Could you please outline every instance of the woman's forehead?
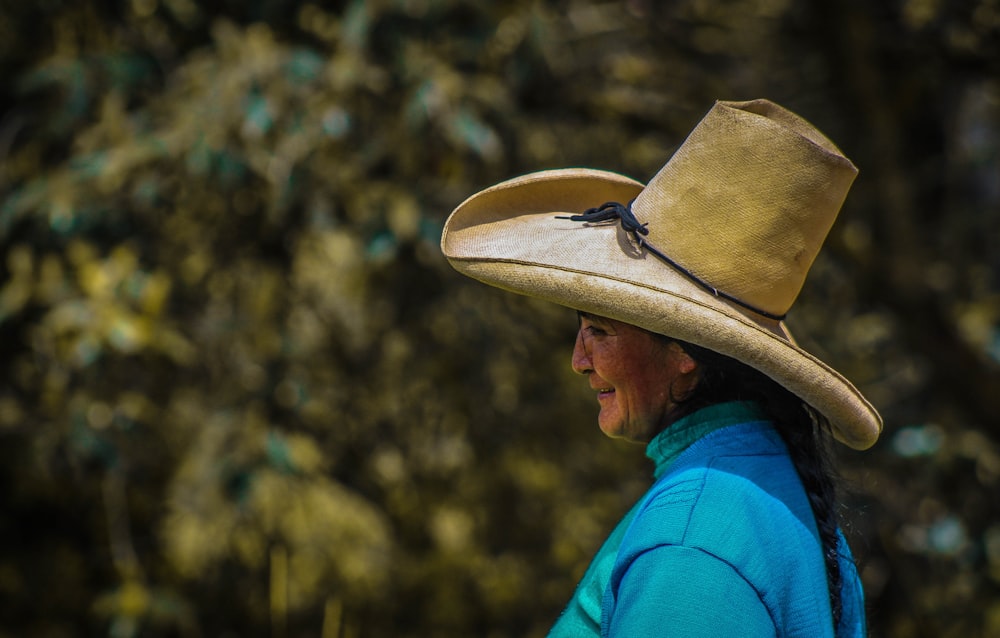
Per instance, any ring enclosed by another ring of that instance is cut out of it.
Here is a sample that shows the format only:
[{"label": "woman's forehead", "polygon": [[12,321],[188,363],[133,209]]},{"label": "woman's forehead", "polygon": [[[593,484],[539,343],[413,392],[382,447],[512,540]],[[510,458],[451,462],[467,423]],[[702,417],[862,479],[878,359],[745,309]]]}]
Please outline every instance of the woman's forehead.
[{"label": "woman's forehead", "polygon": [[592,322],[598,322],[609,323],[613,322],[620,323],[610,318],[600,315],[583,311],[578,310],[577,313],[578,319],[581,320],[585,319]]}]

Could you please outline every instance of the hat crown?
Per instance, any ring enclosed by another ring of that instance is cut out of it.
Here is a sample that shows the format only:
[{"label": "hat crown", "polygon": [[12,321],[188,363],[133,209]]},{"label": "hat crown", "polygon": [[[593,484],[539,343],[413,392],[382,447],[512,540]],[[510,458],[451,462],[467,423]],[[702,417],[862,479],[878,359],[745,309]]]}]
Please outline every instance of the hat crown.
[{"label": "hat crown", "polygon": [[746,102],[717,102],[663,168],[652,179],[634,201],[631,209],[640,222],[648,223],[648,241],[702,281],[752,307],[783,316],[793,304],[858,171],[830,140],[804,119],[765,99]]}]

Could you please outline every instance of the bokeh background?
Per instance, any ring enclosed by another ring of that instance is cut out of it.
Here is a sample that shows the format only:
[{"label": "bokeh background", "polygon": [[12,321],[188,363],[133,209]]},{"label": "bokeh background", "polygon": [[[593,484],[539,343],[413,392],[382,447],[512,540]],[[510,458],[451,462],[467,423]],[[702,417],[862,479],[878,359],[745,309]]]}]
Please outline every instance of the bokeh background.
[{"label": "bokeh background", "polygon": [[596,546],[650,479],[641,448],[606,440],[596,429],[594,398],[568,366],[576,320],[569,311],[481,286],[451,271],[437,245],[444,217],[467,195],[515,174],[552,167],[593,166],[648,180],[716,99],[771,98],[814,121],[861,167],[860,176],[788,322],[803,343],[854,381],[885,415],[885,433],[868,453],[839,450],[844,483],[844,521],[863,570],[873,637],[1000,636],[1000,2],[994,0],[837,1],[725,0],[381,0],[319,3],[270,0],[0,0],[0,636],[240,636],[307,637],[541,636],[561,609]]}]

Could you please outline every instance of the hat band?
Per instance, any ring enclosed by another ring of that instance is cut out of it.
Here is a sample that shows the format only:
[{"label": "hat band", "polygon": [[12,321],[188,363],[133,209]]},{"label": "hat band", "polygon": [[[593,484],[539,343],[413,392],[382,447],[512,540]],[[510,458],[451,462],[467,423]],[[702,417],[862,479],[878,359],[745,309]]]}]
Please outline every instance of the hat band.
[{"label": "hat band", "polygon": [[767,318],[780,321],[788,315],[771,313],[756,307],[712,286],[676,262],[645,239],[649,232],[648,223],[640,223],[631,211],[633,200],[626,207],[618,202],[608,202],[598,207],[588,209],[581,214],[569,216],[557,216],[557,218],[590,224],[618,221],[623,230],[630,234],[637,246],[644,248],[653,255],[679,272],[693,282],[714,295]]}]

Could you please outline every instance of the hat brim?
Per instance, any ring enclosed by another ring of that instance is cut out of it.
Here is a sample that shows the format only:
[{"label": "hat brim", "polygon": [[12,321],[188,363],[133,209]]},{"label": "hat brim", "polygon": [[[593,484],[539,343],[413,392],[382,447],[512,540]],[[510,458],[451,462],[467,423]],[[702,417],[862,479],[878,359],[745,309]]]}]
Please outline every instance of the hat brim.
[{"label": "hat brim", "polygon": [[547,300],[574,309],[605,316],[717,351],[761,371],[827,417],[836,439],[854,449],[867,449],[877,440],[883,424],[876,410],[850,382],[819,359],[797,346],[782,322],[756,315],[708,292],[676,270],[641,250],[637,250],[618,224],[586,225],[560,218],[609,201],[629,202],[644,188],[641,183],[618,174],[591,169],[577,168],[538,172],[508,180],[478,193],[459,205],[446,222],[441,243],[443,253],[457,271],[500,289]]}]

